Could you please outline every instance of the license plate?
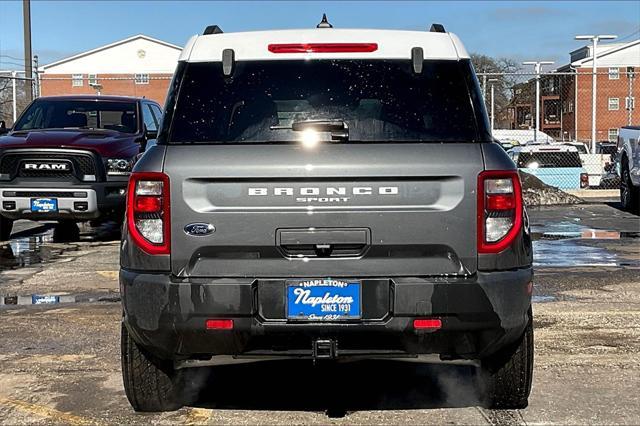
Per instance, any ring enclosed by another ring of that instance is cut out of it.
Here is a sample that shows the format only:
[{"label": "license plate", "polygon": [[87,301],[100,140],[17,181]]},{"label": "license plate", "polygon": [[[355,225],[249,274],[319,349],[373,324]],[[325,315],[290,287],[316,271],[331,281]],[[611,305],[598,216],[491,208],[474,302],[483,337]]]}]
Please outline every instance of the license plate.
[{"label": "license plate", "polygon": [[298,320],[330,321],[356,319],[361,318],[361,282],[354,280],[339,280],[327,278],[329,279],[296,280],[287,282],[287,319]]},{"label": "license plate", "polygon": [[31,212],[39,212],[43,213],[50,212],[56,212],[58,209],[58,200],[55,198],[37,198],[31,200]]}]

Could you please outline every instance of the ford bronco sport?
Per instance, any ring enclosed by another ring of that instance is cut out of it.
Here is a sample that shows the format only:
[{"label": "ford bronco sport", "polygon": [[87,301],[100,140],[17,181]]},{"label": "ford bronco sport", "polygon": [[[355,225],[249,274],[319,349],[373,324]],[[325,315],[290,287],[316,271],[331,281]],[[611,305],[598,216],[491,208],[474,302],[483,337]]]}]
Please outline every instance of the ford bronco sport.
[{"label": "ford bronco sport", "polygon": [[147,99],[110,96],[59,96],[38,98],[25,109],[11,131],[0,137],[0,240],[9,239],[14,219],[57,220],[67,235],[77,233],[76,222],[108,217],[121,222],[124,216],[127,183],[133,164],[148,141],[155,138],[162,108],[156,103]]},{"label": "ford bronco sport", "polygon": [[468,54],[458,38],[435,24],[430,31],[342,30],[328,28],[223,34],[215,25],[189,41],[182,53],[169,92],[158,141],[136,165],[130,179],[121,253],[120,282],[123,306],[122,337],[122,369],[126,394],[135,411],[171,410],[182,406],[185,369],[258,359],[301,358],[316,361],[379,358],[472,362],[478,366],[488,407],[525,408],[531,388],[533,359],[531,239],[516,166],[491,136],[481,92]]}]

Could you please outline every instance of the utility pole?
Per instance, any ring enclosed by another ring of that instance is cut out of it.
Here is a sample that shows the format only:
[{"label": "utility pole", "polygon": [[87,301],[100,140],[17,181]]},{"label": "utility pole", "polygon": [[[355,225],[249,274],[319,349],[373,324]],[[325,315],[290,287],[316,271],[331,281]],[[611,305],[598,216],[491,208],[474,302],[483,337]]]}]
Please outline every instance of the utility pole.
[{"label": "utility pole", "polygon": [[555,63],[552,61],[527,61],[522,63],[524,65],[534,65],[534,69],[536,76],[536,93],[535,97],[536,113],[536,121],[534,131],[534,141],[538,141],[538,133],[540,130],[540,74],[542,65],[549,65]]},{"label": "utility pole", "polygon": [[25,81],[25,92],[28,103],[33,100],[33,79],[32,56],[31,33],[30,1],[31,0],[23,0],[23,17],[24,39],[24,49],[25,71],[25,77],[30,80]]},{"label": "utility pole", "polygon": [[596,126],[597,82],[597,67],[596,63],[597,57],[597,45],[599,40],[611,40],[617,38],[617,35],[579,35],[575,36],[575,40],[592,40],[592,126],[591,149],[592,154],[596,152]]}]

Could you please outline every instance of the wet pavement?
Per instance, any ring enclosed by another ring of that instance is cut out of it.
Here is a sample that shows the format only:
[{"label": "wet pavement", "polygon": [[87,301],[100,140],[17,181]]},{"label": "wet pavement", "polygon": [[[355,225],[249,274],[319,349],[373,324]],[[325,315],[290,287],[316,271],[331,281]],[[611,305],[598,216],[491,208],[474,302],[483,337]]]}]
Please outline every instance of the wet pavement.
[{"label": "wet pavement", "polygon": [[[474,385],[475,369],[467,366],[444,366],[384,361],[314,366],[309,363],[270,362],[196,370],[191,374],[206,391],[192,394],[192,405],[173,413],[136,415],[129,407],[122,388],[119,360],[118,240],[113,226],[82,230],[80,241],[69,243],[56,242],[53,226],[18,222],[12,241],[0,245],[0,310],[0,424],[221,423],[268,424],[313,423],[465,424],[586,423],[640,424],[640,285],[640,218],[621,211],[612,204],[600,203],[530,209],[536,268],[534,299],[536,360],[533,390],[528,410],[494,411],[479,408],[479,395]],[[347,379],[349,386],[334,386]]]}]

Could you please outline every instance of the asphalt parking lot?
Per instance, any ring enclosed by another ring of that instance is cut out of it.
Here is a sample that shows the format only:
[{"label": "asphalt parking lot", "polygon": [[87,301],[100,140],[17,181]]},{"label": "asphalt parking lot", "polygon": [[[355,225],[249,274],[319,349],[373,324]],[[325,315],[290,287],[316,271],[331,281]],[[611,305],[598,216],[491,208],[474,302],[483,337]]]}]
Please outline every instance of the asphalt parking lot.
[{"label": "asphalt parking lot", "polygon": [[173,413],[135,414],[125,398],[121,380],[119,354],[119,322],[121,313],[117,283],[118,255],[117,231],[107,226],[97,229],[84,229],[80,243],[58,243],[50,226],[19,222],[11,242],[0,244],[0,340],[0,422],[7,424],[218,423],[252,424],[331,423],[446,424],[600,423],[635,424],[640,423],[640,247],[640,218],[619,210],[613,202],[560,207],[549,207],[530,210],[536,257],[534,300],[536,358],[533,389],[529,408],[517,411],[494,411],[478,408],[479,396],[473,383],[474,369],[468,366],[445,366],[385,361],[313,366],[310,362],[271,362],[211,368],[192,372],[205,391],[192,395],[192,405]]}]

